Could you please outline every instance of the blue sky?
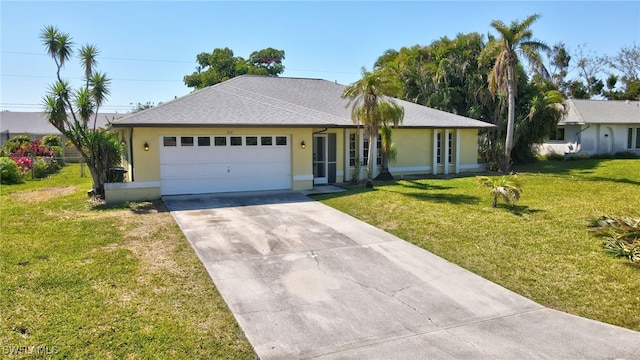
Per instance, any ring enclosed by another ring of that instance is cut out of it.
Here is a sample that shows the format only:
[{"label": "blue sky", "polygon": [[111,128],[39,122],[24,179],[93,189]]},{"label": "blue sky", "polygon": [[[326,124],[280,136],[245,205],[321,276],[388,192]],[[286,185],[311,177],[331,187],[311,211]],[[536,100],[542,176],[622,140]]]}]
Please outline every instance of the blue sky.
[{"label": "blue sky", "polygon": [[[39,38],[40,30],[47,25],[55,25],[72,36],[76,44],[92,43],[101,50],[98,68],[112,78],[111,96],[103,111],[129,112],[135,103],[162,102],[187,94],[192,90],[184,85],[182,77],[195,71],[196,54],[227,46],[237,55],[247,58],[252,51],[270,47],[285,50],[285,71],[282,76],[320,78],[347,84],[358,80],[362,65],[370,69],[375,61],[385,50],[418,44],[426,45],[442,37],[471,32],[491,33],[491,20],[498,19],[506,23],[538,13],[543,17],[532,26],[535,37],[551,45],[562,40],[571,50],[582,44],[599,55],[615,55],[621,48],[640,42],[640,1],[412,1],[408,2],[386,1],[333,1],[231,2],[209,1],[180,2],[162,1],[83,1],[79,2],[61,1],[0,1],[0,110],[23,111],[41,111],[41,98],[55,78],[55,64],[45,53]],[[64,69],[63,76],[79,85],[82,72],[74,58]]]}]

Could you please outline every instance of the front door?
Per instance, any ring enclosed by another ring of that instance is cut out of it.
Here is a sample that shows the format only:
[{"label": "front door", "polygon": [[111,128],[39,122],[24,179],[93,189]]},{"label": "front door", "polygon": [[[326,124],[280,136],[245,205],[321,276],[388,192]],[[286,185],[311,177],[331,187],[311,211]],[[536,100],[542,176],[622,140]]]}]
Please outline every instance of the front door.
[{"label": "front door", "polygon": [[314,184],[328,184],[328,163],[327,161],[328,157],[327,134],[316,134],[313,138],[313,166]]}]

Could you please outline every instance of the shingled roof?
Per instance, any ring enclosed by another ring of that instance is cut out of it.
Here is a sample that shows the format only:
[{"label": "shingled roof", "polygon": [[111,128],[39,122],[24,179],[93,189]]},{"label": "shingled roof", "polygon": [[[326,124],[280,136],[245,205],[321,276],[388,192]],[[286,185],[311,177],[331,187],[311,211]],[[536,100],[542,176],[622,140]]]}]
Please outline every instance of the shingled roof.
[{"label": "shingled roof", "polygon": [[[0,132],[13,134],[24,134],[24,133],[36,135],[55,134],[59,135],[60,133],[55,127],[48,122],[46,115],[42,112],[24,112],[2,111],[0,114]],[[97,127],[106,127],[108,122],[113,119],[122,116],[122,114],[112,113],[99,113],[96,123]]]},{"label": "shingled roof", "polygon": [[568,107],[568,111],[566,115],[559,123],[560,125],[605,123],[614,124],[626,124],[631,123],[636,124],[640,124],[640,102],[636,101],[613,101],[595,100],[571,99],[566,101]]},{"label": "shingled roof", "polygon": [[[175,127],[202,126],[229,127],[271,127],[275,126],[298,127],[350,127],[355,126],[350,118],[351,108],[348,100],[341,97],[345,86],[330,81],[318,79],[255,76],[244,75],[197,91],[147,110],[128,115],[113,122],[112,127]],[[475,128],[494,127],[491,124],[400,100],[394,100],[406,110],[402,127],[437,128]]]}]

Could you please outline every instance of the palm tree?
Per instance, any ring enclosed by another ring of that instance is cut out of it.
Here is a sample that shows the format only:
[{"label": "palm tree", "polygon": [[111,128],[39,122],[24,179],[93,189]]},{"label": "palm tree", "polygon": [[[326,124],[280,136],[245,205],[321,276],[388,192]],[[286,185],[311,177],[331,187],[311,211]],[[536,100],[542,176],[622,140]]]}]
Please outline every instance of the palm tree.
[{"label": "palm tree", "polygon": [[500,38],[491,40],[482,52],[481,59],[490,58],[494,63],[489,76],[489,89],[492,95],[498,93],[502,96],[507,96],[508,111],[507,122],[507,130],[504,151],[504,157],[500,167],[503,172],[507,172],[510,166],[511,158],[511,152],[514,146],[514,128],[516,107],[515,98],[517,90],[516,75],[516,66],[519,62],[518,55],[521,55],[528,60],[531,65],[540,69],[540,73],[547,74],[543,64],[540,52],[550,50],[546,44],[532,38],[531,25],[541,17],[537,13],[530,16],[521,22],[515,21],[508,26],[498,20],[492,21],[491,25],[499,34]]},{"label": "palm tree", "polygon": [[492,178],[485,176],[480,176],[476,177],[478,185],[490,188],[490,192],[493,197],[492,207],[497,207],[498,198],[502,198],[507,204],[518,201],[522,190],[522,181],[519,175],[515,174],[509,174],[496,178]]},{"label": "palm tree", "polygon": [[[86,162],[92,175],[94,192],[100,196],[104,195],[104,185],[109,167],[120,160],[121,146],[116,137],[102,129],[95,129],[95,122],[100,106],[104,103],[109,92],[109,79],[105,74],[94,71],[98,49],[92,45],[85,45],[80,50],[81,64],[84,68],[85,84],[77,90],[73,90],[67,81],[62,80],[60,73],[73,52],[73,43],[69,34],[61,32],[56,26],[46,26],[42,31],[40,37],[47,52],[54,60],[57,68],[57,80],[49,89],[48,93],[43,100],[44,111],[48,118],[49,122],[71,141]],[[95,116],[93,129],[88,129],[88,122],[91,116]]]},{"label": "palm tree", "polygon": [[342,97],[351,99],[348,104],[352,106],[351,117],[354,122],[362,125],[368,140],[367,179],[367,186],[371,188],[373,171],[374,158],[374,144],[377,138],[379,128],[397,124],[401,122],[404,114],[402,107],[398,105],[389,97],[384,94],[392,93],[394,83],[387,77],[385,71],[379,70],[370,72],[362,67],[362,78],[346,87],[343,92]]}]

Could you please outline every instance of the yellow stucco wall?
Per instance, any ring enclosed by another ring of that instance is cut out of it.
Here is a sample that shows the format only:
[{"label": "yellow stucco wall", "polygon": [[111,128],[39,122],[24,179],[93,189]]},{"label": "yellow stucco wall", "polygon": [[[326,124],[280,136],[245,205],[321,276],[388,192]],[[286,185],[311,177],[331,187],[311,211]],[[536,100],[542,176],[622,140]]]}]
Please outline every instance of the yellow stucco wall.
[{"label": "yellow stucco wall", "polygon": [[[300,128],[134,128],[132,143],[133,153],[133,162],[135,169],[133,174],[135,182],[160,181],[160,160],[159,155],[160,143],[162,136],[185,135],[201,136],[206,135],[260,135],[273,134],[290,136],[290,145],[292,149],[292,166],[293,188],[308,188],[312,187],[312,130]],[[295,177],[310,176],[311,180],[296,180]],[[145,141],[149,146],[149,151],[144,151]],[[303,149],[300,145],[303,140],[307,147]],[[129,138],[125,132],[125,138]]]}]

